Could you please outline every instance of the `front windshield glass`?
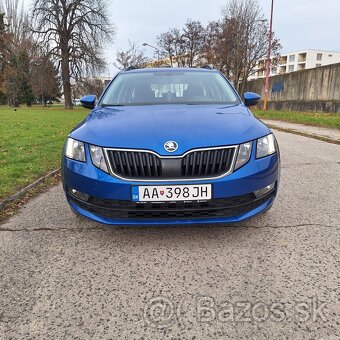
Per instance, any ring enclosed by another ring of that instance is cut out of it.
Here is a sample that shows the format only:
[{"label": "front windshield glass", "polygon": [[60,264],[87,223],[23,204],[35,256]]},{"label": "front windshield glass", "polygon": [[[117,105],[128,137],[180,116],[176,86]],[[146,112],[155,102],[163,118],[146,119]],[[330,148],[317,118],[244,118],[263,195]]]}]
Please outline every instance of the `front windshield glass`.
[{"label": "front windshield glass", "polygon": [[239,100],[235,93],[227,81],[217,72],[195,71],[178,71],[172,72],[166,71],[148,72],[128,72],[119,74],[109,87],[102,99],[100,104],[103,106],[148,105],[171,104],[226,104],[224,105],[238,104]]}]

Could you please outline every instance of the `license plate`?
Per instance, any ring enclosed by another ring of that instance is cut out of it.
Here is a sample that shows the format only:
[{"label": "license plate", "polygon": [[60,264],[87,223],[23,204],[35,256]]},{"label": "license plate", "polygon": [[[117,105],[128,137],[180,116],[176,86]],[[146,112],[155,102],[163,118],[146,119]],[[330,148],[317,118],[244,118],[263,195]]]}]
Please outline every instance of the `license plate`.
[{"label": "license plate", "polygon": [[205,184],[201,185],[180,185],[158,186],[132,186],[132,201],[137,202],[153,202],[176,201],[190,201],[207,200],[211,199],[211,184]]}]

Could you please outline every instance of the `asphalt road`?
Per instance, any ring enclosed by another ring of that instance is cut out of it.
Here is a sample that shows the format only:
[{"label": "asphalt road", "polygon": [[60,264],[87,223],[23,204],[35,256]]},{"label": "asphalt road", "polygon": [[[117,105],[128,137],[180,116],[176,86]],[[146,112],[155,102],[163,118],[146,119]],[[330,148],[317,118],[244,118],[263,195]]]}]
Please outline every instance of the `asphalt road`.
[{"label": "asphalt road", "polygon": [[340,146],[300,136],[277,132],[282,156],[282,179],[279,195],[272,209],[265,214],[238,225],[228,226],[139,227],[108,228],[72,215],[64,199],[61,186],[55,187],[30,202],[16,215],[0,226],[0,339],[202,339],[215,338],[238,339],[340,339],[339,302]]}]

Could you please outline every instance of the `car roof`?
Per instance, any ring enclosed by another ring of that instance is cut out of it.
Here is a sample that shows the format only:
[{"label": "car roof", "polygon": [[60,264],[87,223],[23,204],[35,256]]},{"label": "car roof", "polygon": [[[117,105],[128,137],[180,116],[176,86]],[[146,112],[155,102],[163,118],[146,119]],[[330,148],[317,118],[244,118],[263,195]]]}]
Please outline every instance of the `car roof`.
[{"label": "car roof", "polygon": [[179,67],[161,67],[157,68],[147,68],[124,70],[119,73],[145,73],[164,72],[213,72],[218,72],[218,71],[214,69],[204,68],[199,68]]}]

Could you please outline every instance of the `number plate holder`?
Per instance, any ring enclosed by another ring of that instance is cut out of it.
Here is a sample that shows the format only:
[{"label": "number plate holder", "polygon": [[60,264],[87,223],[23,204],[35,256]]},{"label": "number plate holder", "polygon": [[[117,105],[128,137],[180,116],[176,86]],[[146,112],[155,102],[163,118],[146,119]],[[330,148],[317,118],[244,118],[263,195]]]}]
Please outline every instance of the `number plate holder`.
[{"label": "number plate holder", "polygon": [[210,200],[212,197],[212,184],[194,184],[192,185],[176,185],[146,186],[131,186],[131,196],[133,202],[149,202],[190,201],[195,201]]}]

